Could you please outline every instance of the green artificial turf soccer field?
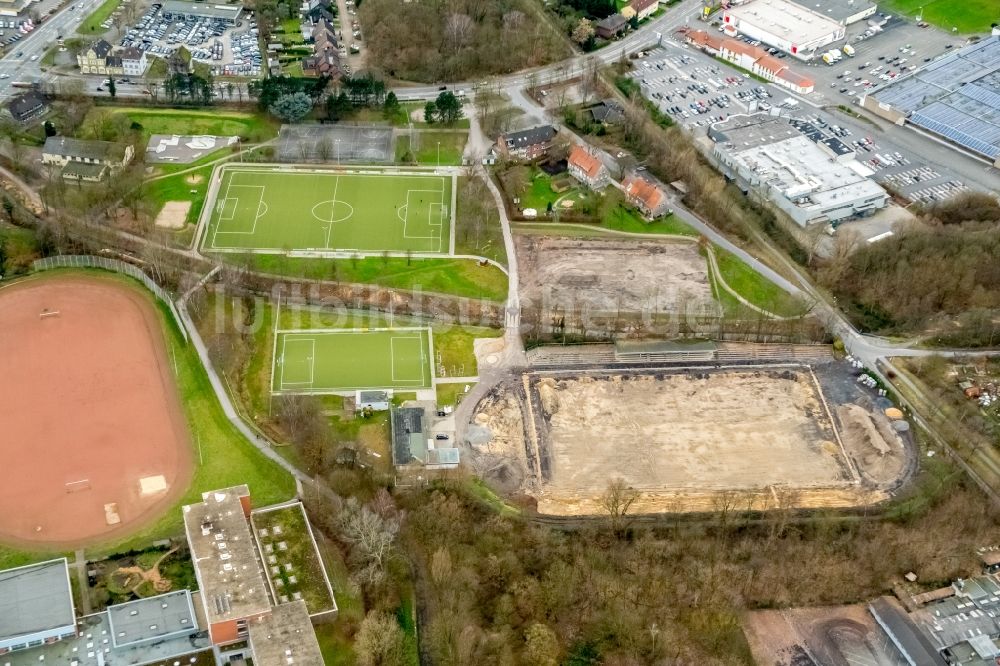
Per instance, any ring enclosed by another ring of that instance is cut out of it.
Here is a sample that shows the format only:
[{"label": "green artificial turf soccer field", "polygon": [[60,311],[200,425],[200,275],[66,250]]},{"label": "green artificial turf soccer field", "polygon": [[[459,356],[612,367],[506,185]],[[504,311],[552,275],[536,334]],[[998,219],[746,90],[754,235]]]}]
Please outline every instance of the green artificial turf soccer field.
[{"label": "green artificial turf soccer field", "polygon": [[451,212],[452,176],[304,171],[278,171],[271,169],[223,168],[217,194],[210,203],[211,215],[203,246],[206,251],[233,251],[260,250],[274,252],[296,251],[419,252],[447,253]]},{"label": "green artificial turf soccer field", "polygon": [[350,330],[308,331],[279,331],[276,340],[272,391],[276,393],[326,393],[367,389],[400,389],[413,390],[432,387],[430,338],[428,328],[405,328],[366,331]]}]

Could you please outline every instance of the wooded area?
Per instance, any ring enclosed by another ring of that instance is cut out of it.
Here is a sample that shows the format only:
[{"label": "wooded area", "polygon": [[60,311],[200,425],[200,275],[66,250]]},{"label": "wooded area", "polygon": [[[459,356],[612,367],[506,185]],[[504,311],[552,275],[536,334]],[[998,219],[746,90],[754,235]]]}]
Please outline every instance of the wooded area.
[{"label": "wooded area", "polygon": [[358,10],[366,40],[371,65],[391,78],[427,82],[453,81],[486,75],[508,73],[546,63],[569,55],[564,41],[531,4],[531,0],[443,0],[439,2],[421,2],[401,3],[396,0],[366,0]]},{"label": "wooded area", "polygon": [[846,226],[834,257],[819,264],[819,277],[844,303],[853,307],[855,319],[865,329],[884,333],[921,331],[954,317],[962,327],[946,326],[944,334],[952,344],[974,346],[1000,338],[1000,322],[993,321],[1000,305],[1000,204],[986,194],[967,194],[926,209],[917,222],[897,229],[894,236],[874,244],[857,243]]}]

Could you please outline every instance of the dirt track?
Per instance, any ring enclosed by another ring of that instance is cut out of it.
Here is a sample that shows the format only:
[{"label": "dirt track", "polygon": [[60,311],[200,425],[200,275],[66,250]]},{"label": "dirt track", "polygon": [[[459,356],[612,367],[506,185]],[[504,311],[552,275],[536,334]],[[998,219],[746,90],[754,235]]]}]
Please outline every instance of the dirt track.
[{"label": "dirt track", "polygon": [[602,493],[610,477],[621,476],[631,486],[642,491],[689,488],[693,490],[750,489],[782,484],[797,487],[827,487],[853,481],[808,373],[790,371],[706,373],[699,378],[689,375],[620,375],[538,380],[537,393],[549,425],[545,443],[553,459],[548,489]]},{"label": "dirt track", "polygon": [[[620,477],[641,493],[633,513],[714,512],[725,506],[759,510],[794,507],[831,508],[870,505],[885,501],[906,478],[912,455],[900,440],[880,442],[877,435],[894,436],[881,413],[857,405],[871,402],[844,368],[816,370],[800,365],[774,365],[755,368],[638,369],[629,371],[532,372],[512,375],[475,407],[475,443],[470,459],[479,473],[512,493],[511,480],[524,479],[517,491],[535,497],[539,513],[564,516],[604,514],[601,498],[610,479]],[[837,398],[829,404],[815,374],[819,373]],[[495,480],[493,470],[503,467],[503,478]],[[871,429],[858,426],[870,417]]]},{"label": "dirt track", "polygon": [[[0,540],[73,547],[107,538],[114,532],[125,532],[153,519],[187,489],[192,465],[188,434],[163,339],[160,318],[148,297],[110,278],[47,276],[0,289],[0,423],[4,424],[0,453],[4,461],[5,481],[0,486]],[[144,498],[139,496],[139,478],[163,474],[169,490]],[[107,525],[104,506],[116,502],[121,524]],[[89,480],[68,493],[66,483]],[[57,316],[39,317],[44,310],[58,312]]]},{"label": "dirt track", "polygon": [[696,243],[674,241],[646,242],[611,240],[587,240],[516,235],[522,301],[547,304],[546,310],[552,309],[598,313],[631,312],[713,314],[719,309],[712,297],[705,258],[699,255]]}]

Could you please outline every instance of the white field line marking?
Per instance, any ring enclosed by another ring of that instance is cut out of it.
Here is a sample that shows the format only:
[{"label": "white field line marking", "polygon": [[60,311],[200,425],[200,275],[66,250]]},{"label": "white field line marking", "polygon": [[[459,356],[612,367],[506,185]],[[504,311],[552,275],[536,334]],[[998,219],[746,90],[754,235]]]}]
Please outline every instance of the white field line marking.
[{"label": "white field line marking", "polygon": [[[443,200],[445,191],[443,178],[439,177],[441,188],[436,190],[422,189],[413,189],[407,190],[406,204],[403,206],[406,210],[406,214],[403,219],[404,225],[403,234],[403,238],[409,240],[425,240],[436,241],[438,249],[430,251],[437,252],[441,252],[441,247],[443,239],[442,228],[442,222],[440,218],[438,223],[434,224],[432,211],[434,206],[444,206],[445,204]],[[440,201],[436,202],[428,202],[427,219],[428,226],[437,227],[437,233],[430,235],[411,235],[408,231],[408,222],[410,207],[410,197],[412,193],[429,193],[438,194]]]},{"label": "white field line marking", "polygon": [[418,379],[411,379],[397,378],[396,373],[395,348],[397,340],[416,340],[422,344],[422,336],[391,336],[390,341],[391,369],[392,381],[407,384],[411,384],[418,383],[422,386],[424,381],[424,374],[422,368]]},{"label": "white field line marking", "polygon": [[[250,188],[259,190],[256,205],[254,208],[254,217],[253,224],[249,231],[223,231],[217,227],[216,234],[254,235],[258,221],[266,212],[266,205],[264,201],[264,197],[266,186],[262,185],[231,185],[230,187]],[[264,213],[260,212],[263,205],[264,207]],[[221,228],[221,219],[219,226]],[[238,201],[241,198],[237,197]]]},{"label": "white field line marking", "polygon": [[[217,247],[216,243],[216,239],[219,232],[219,228],[222,224],[222,220],[218,219],[215,224],[212,236],[212,247],[213,249]],[[234,174],[231,172],[227,174],[228,180],[226,183],[226,195],[223,200],[225,201],[229,199],[229,193]]]},{"label": "white field line marking", "polygon": [[[285,336],[283,340],[283,344],[281,370],[281,382],[280,386],[282,390],[290,386],[297,386],[306,385],[311,388],[314,383],[315,349],[315,338],[293,338],[289,341],[289,336]],[[306,358],[309,362],[309,376],[308,380],[296,381],[286,381],[284,377],[285,370],[289,365],[286,350],[289,342],[294,343],[304,343],[308,342],[310,345],[310,352]]]},{"label": "white field line marking", "polygon": [[337,191],[339,187],[339,181],[340,177],[339,174],[336,178],[334,186],[334,191],[331,206],[331,217],[328,224],[325,247],[330,249],[330,243],[334,221],[335,208],[337,201]]}]

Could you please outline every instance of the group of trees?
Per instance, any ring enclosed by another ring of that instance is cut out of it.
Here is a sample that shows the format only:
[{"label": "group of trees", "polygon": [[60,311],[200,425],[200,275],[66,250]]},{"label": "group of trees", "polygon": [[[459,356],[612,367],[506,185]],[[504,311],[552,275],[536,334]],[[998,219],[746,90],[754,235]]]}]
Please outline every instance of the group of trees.
[{"label": "group of trees", "polygon": [[490,74],[508,73],[561,58],[568,53],[563,40],[540,15],[530,0],[505,0],[498,2],[483,0],[441,0],[437,2],[421,2],[401,3],[396,0],[367,0],[358,12],[366,37],[370,64],[394,78],[428,82],[459,80]]},{"label": "group of trees", "polygon": [[203,76],[193,73],[182,73],[178,72],[163,80],[162,91],[169,104],[188,104],[206,106],[213,104],[214,83],[210,74]]},{"label": "group of trees", "polygon": [[632,496],[626,488],[607,496],[613,520],[607,525],[565,533],[536,526],[523,517],[502,517],[458,484],[401,494],[397,499],[407,516],[401,533],[402,545],[416,562],[423,615],[420,644],[429,662],[445,666],[467,664],[744,664],[753,662],[742,632],[741,616],[745,609],[858,602],[883,593],[893,579],[912,569],[924,580],[946,581],[975,567],[975,547],[997,529],[997,519],[977,490],[961,487],[949,476],[951,487],[926,507],[927,513],[900,521],[852,519],[818,515],[802,523],[788,510],[774,511],[756,523],[743,511],[737,494],[721,502],[713,516],[693,523],[680,516],[656,529],[638,529],[625,518]]},{"label": "group of trees", "polygon": [[445,91],[440,93],[436,100],[427,102],[424,109],[424,116],[425,122],[430,123],[438,122],[449,125],[454,123],[463,116],[462,102],[451,91]]},{"label": "group of trees", "polygon": [[[867,329],[882,332],[910,332],[922,330],[943,316],[970,321],[976,313],[996,316],[1000,309],[1000,206],[990,194],[967,193],[925,209],[917,223],[900,225],[893,236],[875,244],[857,243],[848,226],[838,232],[841,236],[835,254],[827,260],[818,260],[818,274],[825,285],[838,295],[844,305],[852,308],[858,322]],[[1000,333],[999,324],[985,329],[987,334]],[[977,340],[967,339],[964,344],[977,344]]]}]

